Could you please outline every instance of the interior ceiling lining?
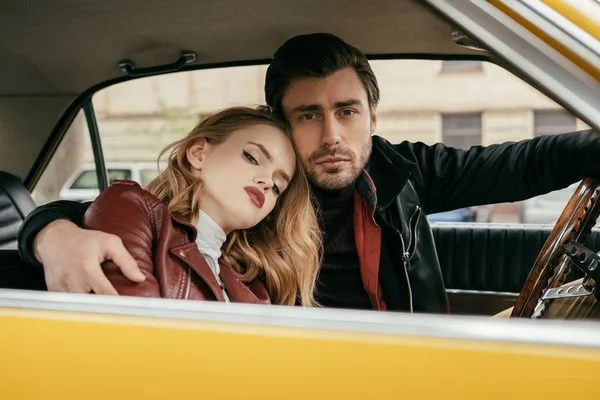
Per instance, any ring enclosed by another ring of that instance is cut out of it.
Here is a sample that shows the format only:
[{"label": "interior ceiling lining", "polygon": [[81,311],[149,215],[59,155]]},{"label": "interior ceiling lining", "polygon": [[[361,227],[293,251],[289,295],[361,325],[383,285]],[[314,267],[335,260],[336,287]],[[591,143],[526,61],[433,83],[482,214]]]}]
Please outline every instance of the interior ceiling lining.
[{"label": "interior ceiling lining", "polygon": [[227,62],[270,58],[279,45],[294,35],[315,32],[328,32],[336,34],[368,54],[434,53],[441,54],[479,54],[452,43],[450,26],[441,20],[420,2],[415,0],[276,0],[271,1],[223,0],[129,0],[125,2],[118,0],[57,0],[35,1],[29,0],[0,5],[0,94],[32,95],[37,94],[79,93],[98,83],[124,75],[117,66],[119,60],[129,58],[139,66],[158,65],[174,62],[182,49],[197,52],[199,64]]},{"label": "interior ceiling lining", "polygon": [[78,95],[101,83],[125,76],[118,66],[119,60],[130,59],[139,67],[173,63],[183,49],[193,51],[199,56],[195,65],[201,65],[269,59],[280,45],[295,35],[319,32],[333,33],[370,55],[407,54],[481,55],[481,53],[458,46],[451,40],[451,26],[442,20],[419,0],[220,0],[13,0],[0,3],[0,131],[2,143],[0,150],[0,169],[25,177],[65,109]]}]

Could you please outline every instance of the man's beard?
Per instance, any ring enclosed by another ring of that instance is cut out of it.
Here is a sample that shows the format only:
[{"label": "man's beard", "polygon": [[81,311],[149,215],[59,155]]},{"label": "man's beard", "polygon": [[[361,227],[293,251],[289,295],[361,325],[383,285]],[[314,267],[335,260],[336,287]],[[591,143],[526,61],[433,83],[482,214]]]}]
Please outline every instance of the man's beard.
[{"label": "man's beard", "polygon": [[[310,183],[324,190],[337,190],[346,188],[354,184],[363,170],[370,156],[372,148],[372,141],[370,137],[369,139],[360,150],[358,157],[349,149],[342,146],[323,146],[309,156],[304,166]],[[351,168],[342,169],[325,169],[319,172],[314,162],[325,156],[342,156],[347,158]]]}]

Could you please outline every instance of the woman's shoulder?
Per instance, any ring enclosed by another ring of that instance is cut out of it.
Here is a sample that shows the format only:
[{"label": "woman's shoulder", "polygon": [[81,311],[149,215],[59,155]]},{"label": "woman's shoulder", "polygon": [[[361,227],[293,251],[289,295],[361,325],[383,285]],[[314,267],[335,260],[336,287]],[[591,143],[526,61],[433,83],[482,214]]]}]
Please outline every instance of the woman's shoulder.
[{"label": "woman's shoulder", "polygon": [[167,207],[163,202],[151,193],[140,186],[140,184],[134,181],[128,180],[115,180],[108,188],[104,190],[96,200],[95,203],[99,202],[108,201],[112,203],[120,203],[123,205],[133,205],[145,208],[149,211]]},{"label": "woman's shoulder", "polygon": [[117,213],[125,220],[129,220],[134,216],[146,215],[152,222],[158,226],[163,226],[167,220],[171,224],[184,225],[193,230],[196,230],[194,226],[184,218],[176,215],[169,211],[168,205],[150,192],[142,188],[137,182],[128,180],[115,180],[92,204],[90,208],[100,213],[112,210],[112,214]]}]

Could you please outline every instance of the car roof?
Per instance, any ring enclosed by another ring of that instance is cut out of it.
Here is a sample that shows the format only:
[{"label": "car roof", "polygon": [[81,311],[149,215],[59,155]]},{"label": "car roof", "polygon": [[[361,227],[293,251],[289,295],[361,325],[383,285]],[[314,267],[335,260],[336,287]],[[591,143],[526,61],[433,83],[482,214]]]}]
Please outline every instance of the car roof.
[{"label": "car roof", "polygon": [[264,0],[251,2],[244,0],[211,1],[205,0],[86,0],[49,0],[39,2],[15,1],[3,4],[0,16],[0,116],[1,125],[0,168],[25,179],[39,154],[55,149],[56,143],[48,142],[54,129],[60,131],[75,115],[74,101],[84,92],[95,85],[112,80],[123,80],[127,77],[118,67],[119,60],[130,59],[138,68],[174,63],[182,50],[194,51],[199,59],[190,68],[221,63],[265,63],[282,43],[294,35],[318,32],[331,32],[371,55],[437,54],[465,56],[481,54],[453,43],[451,26],[421,0]]}]

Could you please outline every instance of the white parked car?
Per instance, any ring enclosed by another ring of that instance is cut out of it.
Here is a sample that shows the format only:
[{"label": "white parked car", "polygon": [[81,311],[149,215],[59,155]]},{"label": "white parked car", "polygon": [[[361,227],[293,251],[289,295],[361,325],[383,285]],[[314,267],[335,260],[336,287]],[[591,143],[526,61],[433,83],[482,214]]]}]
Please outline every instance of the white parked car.
[{"label": "white parked car", "polygon": [[[65,183],[58,194],[61,200],[90,201],[95,199],[99,194],[99,189],[95,164],[83,164]],[[156,163],[148,162],[107,162],[106,167],[108,176],[109,184],[116,180],[132,180],[137,182],[144,187],[153,179],[158,175],[158,168]]]}]

